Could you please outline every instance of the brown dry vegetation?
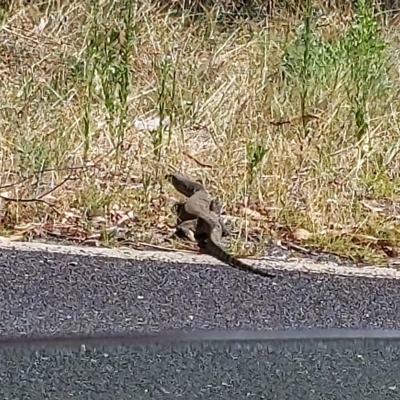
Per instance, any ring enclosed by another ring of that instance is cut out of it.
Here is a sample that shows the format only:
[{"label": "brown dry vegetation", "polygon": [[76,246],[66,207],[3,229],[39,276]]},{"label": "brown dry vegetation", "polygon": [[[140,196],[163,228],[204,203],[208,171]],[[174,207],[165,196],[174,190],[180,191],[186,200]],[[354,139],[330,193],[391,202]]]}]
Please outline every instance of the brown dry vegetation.
[{"label": "brown dry vegetation", "polygon": [[239,20],[225,27],[217,21],[215,10],[196,18],[189,18],[188,12],[178,16],[150,5],[120,7],[118,2],[73,1],[46,2],[46,6],[16,3],[2,14],[0,63],[1,207],[2,235],[14,238],[55,237],[115,246],[120,239],[169,247],[183,245],[166,241],[173,230],[174,218],[170,210],[173,200],[180,198],[162,177],[172,168],[202,180],[223,205],[231,225],[236,229],[230,248],[240,253],[260,253],[270,238],[292,240],[305,247],[313,247],[348,255],[361,260],[395,256],[400,237],[398,213],[399,189],[399,32],[376,24],[365,8],[345,15],[333,9],[309,20],[283,14],[259,21]]}]

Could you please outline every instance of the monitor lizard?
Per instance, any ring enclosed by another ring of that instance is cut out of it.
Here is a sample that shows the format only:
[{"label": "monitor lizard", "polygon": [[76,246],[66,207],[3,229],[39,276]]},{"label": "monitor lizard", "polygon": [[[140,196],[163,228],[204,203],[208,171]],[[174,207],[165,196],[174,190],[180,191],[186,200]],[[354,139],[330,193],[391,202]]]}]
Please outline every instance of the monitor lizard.
[{"label": "monitor lizard", "polygon": [[[178,226],[185,232],[186,226],[194,220],[198,222],[195,227],[194,237],[201,248],[205,249],[208,253],[221,261],[239,269],[251,272],[269,278],[274,278],[275,275],[259,269],[251,265],[246,264],[232,256],[222,249],[220,245],[223,229],[218,215],[210,209],[212,205],[212,200],[210,196],[200,183],[189,180],[181,174],[175,173],[166,176],[177,190],[186,195],[191,195],[183,205],[183,209],[185,220]],[[186,188],[187,182],[191,184]],[[192,191],[195,191],[191,196]],[[179,179],[182,177],[186,179]]]},{"label": "monitor lizard", "polygon": [[[191,197],[195,193],[200,190],[207,191],[200,182],[191,180],[181,173],[175,172],[177,173],[168,174],[164,177],[172,183],[176,190],[187,197]],[[186,237],[195,242],[194,234],[198,220],[185,212],[185,202],[179,202],[174,205],[173,208],[178,217],[179,222],[178,229],[183,232]],[[213,212],[219,216],[221,212],[221,206],[216,200],[211,200],[210,203],[209,210]],[[231,232],[220,217],[219,219],[222,229],[222,236],[231,236]],[[181,223],[185,222],[185,224]]]}]

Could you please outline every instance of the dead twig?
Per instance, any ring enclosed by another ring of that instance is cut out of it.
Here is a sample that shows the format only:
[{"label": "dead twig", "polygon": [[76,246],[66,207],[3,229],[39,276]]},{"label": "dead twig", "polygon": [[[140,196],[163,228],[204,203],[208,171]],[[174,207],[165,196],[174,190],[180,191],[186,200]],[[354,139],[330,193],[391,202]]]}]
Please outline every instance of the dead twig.
[{"label": "dead twig", "polygon": [[55,187],[48,191],[35,198],[23,199],[11,198],[0,194],[0,198],[4,200],[9,202],[26,203],[32,203],[39,202],[47,205],[53,209],[58,215],[62,214],[57,210],[55,206],[45,200],[43,200],[43,197],[46,197],[57,189],[64,185],[65,183],[71,179],[71,175],[70,175],[58,184]]}]

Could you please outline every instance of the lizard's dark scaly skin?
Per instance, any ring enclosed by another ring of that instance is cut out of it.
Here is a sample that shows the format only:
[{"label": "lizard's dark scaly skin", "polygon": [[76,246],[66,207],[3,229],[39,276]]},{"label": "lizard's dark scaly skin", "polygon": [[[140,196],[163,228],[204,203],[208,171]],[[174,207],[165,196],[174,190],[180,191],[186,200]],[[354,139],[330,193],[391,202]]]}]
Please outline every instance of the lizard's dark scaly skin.
[{"label": "lizard's dark scaly skin", "polygon": [[182,174],[176,172],[171,174],[166,175],[165,178],[170,181],[176,190],[187,197],[191,197],[194,193],[201,190],[205,190],[204,186],[199,182],[192,181]]},{"label": "lizard's dark scaly skin", "polygon": [[[185,176],[179,173],[172,173],[164,177],[172,183],[176,190],[187,197],[191,197],[195,193],[199,191],[206,191],[203,185],[199,182],[192,181]],[[194,235],[197,224],[197,218],[194,218],[185,212],[185,203],[175,203],[174,208],[180,222],[179,225],[179,229],[183,232],[185,236],[195,242]],[[215,201],[211,199],[209,206],[209,210],[213,212],[219,216],[222,207]],[[220,218],[219,219],[222,229],[222,236],[231,236],[230,231]]]},{"label": "lizard's dark scaly skin", "polygon": [[[189,180],[181,174],[172,174],[167,176],[177,190],[184,194],[194,190],[194,192],[183,205],[183,209],[186,220],[179,225],[182,230],[186,230],[185,224],[197,220],[196,228],[194,233],[194,237],[198,242],[200,247],[205,248],[209,254],[226,263],[236,268],[254,273],[269,278],[273,278],[276,276],[244,263],[225,252],[220,246],[223,230],[221,223],[217,214],[210,210],[212,200],[201,184],[197,183],[190,188],[184,187],[186,182],[194,182]],[[184,177],[181,181],[180,177]]]}]

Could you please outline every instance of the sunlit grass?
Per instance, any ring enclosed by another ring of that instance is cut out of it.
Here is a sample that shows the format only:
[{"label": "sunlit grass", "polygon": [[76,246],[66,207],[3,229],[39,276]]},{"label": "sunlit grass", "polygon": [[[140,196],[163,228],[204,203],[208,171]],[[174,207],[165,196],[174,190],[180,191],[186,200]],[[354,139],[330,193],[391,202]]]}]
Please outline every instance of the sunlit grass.
[{"label": "sunlit grass", "polygon": [[378,259],[395,253],[400,236],[398,218],[399,156],[399,34],[394,30],[381,28],[367,4],[360,0],[353,14],[340,15],[335,10],[317,17],[310,6],[298,20],[285,15],[257,22],[239,21],[227,27],[216,21],[216,12],[194,19],[184,13],[179,17],[150,5],[137,6],[134,1],[121,10],[114,1],[105,4],[89,1],[50,2],[48,7],[14,5],[2,18],[1,33],[2,42],[0,99],[2,215],[3,234],[69,236],[77,240],[89,238],[112,244],[121,238],[164,245],[174,223],[170,208],[177,195],[163,178],[167,170],[174,168],[205,183],[213,195],[221,200],[238,234],[233,236],[231,246],[238,253],[260,252],[270,238],[282,238],[361,259]]}]

